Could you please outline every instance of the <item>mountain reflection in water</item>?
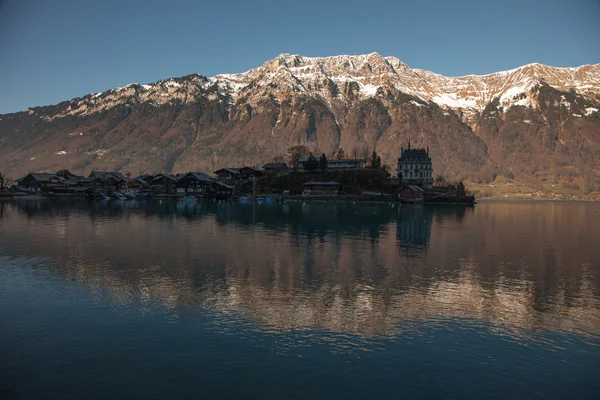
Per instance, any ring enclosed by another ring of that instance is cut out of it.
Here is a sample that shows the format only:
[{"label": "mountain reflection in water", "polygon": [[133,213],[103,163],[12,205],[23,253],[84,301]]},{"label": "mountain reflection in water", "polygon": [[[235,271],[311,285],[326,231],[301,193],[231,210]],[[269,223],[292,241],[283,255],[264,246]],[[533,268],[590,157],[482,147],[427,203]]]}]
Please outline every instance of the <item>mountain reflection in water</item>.
[{"label": "mountain reflection in water", "polygon": [[338,334],[352,334],[366,339],[400,334],[417,325],[411,322],[456,319],[486,324],[500,333],[518,339],[533,339],[537,329],[569,332],[597,339],[600,335],[600,229],[599,225],[600,205],[595,203],[520,202],[492,202],[479,204],[474,208],[443,206],[320,204],[251,205],[207,202],[198,203],[115,201],[92,203],[73,201],[20,201],[0,203],[0,265],[34,259],[44,260],[27,268],[41,268],[84,285],[95,299],[142,310],[157,309],[171,313],[175,322],[179,314],[198,309],[222,318],[250,321],[255,329],[273,332],[316,329]]}]

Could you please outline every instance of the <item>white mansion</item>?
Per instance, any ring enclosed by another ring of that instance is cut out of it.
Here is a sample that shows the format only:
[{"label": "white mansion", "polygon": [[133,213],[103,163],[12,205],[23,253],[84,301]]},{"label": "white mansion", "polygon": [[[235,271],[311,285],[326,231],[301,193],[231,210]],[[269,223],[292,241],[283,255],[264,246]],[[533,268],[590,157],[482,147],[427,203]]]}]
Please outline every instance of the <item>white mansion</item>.
[{"label": "white mansion", "polygon": [[409,140],[408,149],[401,148],[401,156],[398,160],[397,175],[401,182],[406,183],[411,183],[420,185],[423,187],[431,188],[433,182],[432,171],[432,162],[429,156],[429,148],[425,149],[411,149]]}]

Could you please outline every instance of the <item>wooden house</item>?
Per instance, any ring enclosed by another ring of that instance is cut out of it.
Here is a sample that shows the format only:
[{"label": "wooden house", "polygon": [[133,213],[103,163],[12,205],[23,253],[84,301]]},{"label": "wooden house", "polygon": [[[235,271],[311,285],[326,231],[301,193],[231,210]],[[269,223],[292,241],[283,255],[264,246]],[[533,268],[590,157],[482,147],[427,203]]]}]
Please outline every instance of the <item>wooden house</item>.
[{"label": "wooden house", "polygon": [[240,169],[238,168],[222,168],[214,172],[218,179],[222,180],[231,181],[239,180],[240,176]]},{"label": "wooden house", "polygon": [[164,194],[177,194],[177,179],[175,176],[168,174],[159,174],[154,177],[152,181],[152,185],[156,187],[158,192]]},{"label": "wooden house", "polygon": [[214,179],[208,175],[201,173],[190,172],[181,177],[177,182],[177,193],[186,194],[204,194],[211,193],[213,185]]},{"label": "wooden house", "polygon": [[245,166],[245,167],[239,169],[240,180],[255,180],[262,176],[264,174],[262,170],[258,168]]},{"label": "wooden house", "polygon": [[30,173],[17,181],[17,189],[33,192],[52,191],[56,188],[68,188],[69,184],[64,178],[56,176],[56,174],[40,173]]},{"label": "wooden house", "polygon": [[282,171],[286,171],[290,168],[284,163],[268,163],[264,165],[263,166],[264,174],[270,176],[275,176]]},{"label": "wooden house", "polygon": [[412,185],[406,185],[400,189],[398,193],[398,197],[401,202],[414,203],[419,203],[423,202],[424,198],[424,189],[418,186]]}]

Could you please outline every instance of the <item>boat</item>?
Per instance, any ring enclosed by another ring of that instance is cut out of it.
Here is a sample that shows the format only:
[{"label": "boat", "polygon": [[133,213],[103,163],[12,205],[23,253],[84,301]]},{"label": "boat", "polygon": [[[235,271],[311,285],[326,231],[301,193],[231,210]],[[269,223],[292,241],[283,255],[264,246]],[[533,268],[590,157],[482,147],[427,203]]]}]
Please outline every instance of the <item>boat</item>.
[{"label": "boat", "polygon": [[120,200],[126,199],[126,196],[123,194],[119,192],[113,192],[110,197],[113,199]]},{"label": "boat", "polygon": [[111,199],[112,198],[103,192],[99,192],[96,197],[100,199],[107,200],[107,199]]}]

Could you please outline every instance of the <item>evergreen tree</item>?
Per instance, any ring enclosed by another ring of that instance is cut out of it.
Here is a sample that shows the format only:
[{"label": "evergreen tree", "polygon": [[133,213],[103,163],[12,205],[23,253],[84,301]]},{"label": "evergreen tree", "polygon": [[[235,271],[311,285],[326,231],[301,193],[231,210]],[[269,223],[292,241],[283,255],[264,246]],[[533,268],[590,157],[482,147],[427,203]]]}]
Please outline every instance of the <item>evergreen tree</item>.
[{"label": "evergreen tree", "polygon": [[323,171],[327,169],[328,163],[327,157],[326,156],[324,152],[320,157],[319,162],[319,170]]},{"label": "evergreen tree", "polygon": [[379,156],[377,156],[376,165],[376,169],[380,169],[381,167],[381,157]]},{"label": "evergreen tree", "polygon": [[314,171],[319,167],[319,163],[314,156],[312,152],[310,152],[306,164],[306,170],[310,171]]},{"label": "evergreen tree", "polygon": [[375,150],[373,150],[371,157],[370,166],[372,169],[376,169],[377,167],[377,158],[378,156]]},{"label": "evergreen tree", "polygon": [[458,181],[460,182],[457,185],[457,197],[465,197],[466,193],[465,187],[462,181]]}]

